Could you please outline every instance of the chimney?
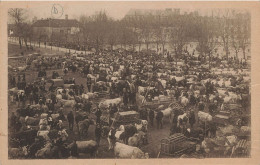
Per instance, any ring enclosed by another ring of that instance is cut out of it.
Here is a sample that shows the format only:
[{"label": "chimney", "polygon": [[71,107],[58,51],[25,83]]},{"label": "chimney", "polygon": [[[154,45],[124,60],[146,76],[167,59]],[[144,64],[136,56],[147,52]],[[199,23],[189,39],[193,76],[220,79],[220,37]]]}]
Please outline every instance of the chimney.
[{"label": "chimney", "polygon": [[65,17],[66,20],[68,20],[68,14],[66,14]]}]

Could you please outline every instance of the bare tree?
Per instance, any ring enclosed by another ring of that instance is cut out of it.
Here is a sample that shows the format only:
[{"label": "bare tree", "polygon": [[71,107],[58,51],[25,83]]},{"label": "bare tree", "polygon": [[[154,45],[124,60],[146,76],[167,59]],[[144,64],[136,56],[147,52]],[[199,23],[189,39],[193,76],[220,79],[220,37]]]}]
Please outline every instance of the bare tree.
[{"label": "bare tree", "polygon": [[31,45],[31,41],[33,36],[32,29],[31,25],[26,23],[24,23],[23,25],[22,23],[21,29],[22,27],[22,31],[21,36],[23,39],[25,43],[25,46],[28,47],[28,39],[30,43],[30,47]]},{"label": "bare tree", "polygon": [[212,53],[216,47],[217,45],[217,38],[216,27],[217,27],[213,19],[214,18],[210,18],[206,17],[198,20],[197,35],[198,44],[197,49],[202,55],[207,55],[209,59],[209,70],[211,66],[211,59]]},{"label": "bare tree", "polygon": [[143,24],[141,29],[142,29],[141,35],[142,39],[144,42],[146,46],[146,47],[147,52],[149,48],[149,44],[152,42],[153,34],[151,26],[150,27],[149,23],[145,23]]},{"label": "bare tree", "polygon": [[242,20],[241,27],[241,31],[240,35],[241,34],[239,38],[239,43],[241,50],[242,48],[244,59],[246,59],[246,49],[247,47],[250,43],[250,34],[251,36],[250,31],[251,27],[250,26],[250,19],[251,21],[250,15],[251,14],[247,13],[246,14],[242,16],[241,14]]},{"label": "bare tree", "polygon": [[171,46],[174,50],[175,54],[177,58],[182,55],[184,45],[185,45],[188,40],[188,30],[187,30],[189,27],[187,25],[188,22],[183,18],[185,17],[180,17],[176,19],[172,19],[171,21],[175,22],[175,26],[172,29],[170,35],[170,42]]},{"label": "bare tree", "polygon": [[112,21],[110,21],[107,28],[108,29],[107,40],[108,43],[111,47],[111,51],[113,51],[113,46],[115,45],[119,38],[118,31],[119,31],[119,27],[118,22]]},{"label": "bare tree", "polygon": [[89,24],[89,29],[91,33],[91,37],[90,35],[92,41],[95,46],[97,52],[99,52],[100,49],[103,49],[104,42],[106,37],[106,31],[107,33],[106,27],[107,29],[107,24],[110,18],[108,16],[105,11],[101,11],[95,14],[96,15],[91,16],[91,20]]},{"label": "bare tree", "polygon": [[79,21],[81,25],[83,39],[83,43],[85,51],[86,54],[86,47],[88,47],[90,43],[91,32],[90,30],[92,29],[88,28],[91,26],[89,26],[91,19],[91,18],[85,15],[81,15],[79,19]]},{"label": "bare tree", "polygon": [[8,11],[8,13],[9,17],[13,20],[15,27],[16,35],[17,33],[19,41],[20,49],[22,48],[22,39],[21,41],[22,37],[23,29],[23,25],[25,22],[26,18],[25,13],[26,15],[26,10],[19,8],[10,8]]},{"label": "bare tree", "polygon": [[239,41],[241,36],[241,22],[239,16],[238,18],[238,14],[235,19],[232,21],[231,36],[232,47],[234,48],[236,56],[237,59],[238,57],[238,53],[240,49],[240,45]]},{"label": "bare tree", "polygon": [[223,44],[223,47],[226,53],[226,57],[228,58],[229,53],[229,49],[230,43],[229,45],[230,37],[230,27],[229,22],[227,17],[223,17],[225,18],[221,21],[220,22],[220,36],[222,40]]}]

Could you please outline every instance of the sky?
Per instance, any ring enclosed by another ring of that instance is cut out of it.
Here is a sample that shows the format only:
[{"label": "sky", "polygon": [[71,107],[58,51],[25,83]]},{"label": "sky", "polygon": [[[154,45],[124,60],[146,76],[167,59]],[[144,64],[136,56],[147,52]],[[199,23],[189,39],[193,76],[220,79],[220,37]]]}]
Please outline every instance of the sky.
[{"label": "sky", "polygon": [[[90,2],[86,3],[83,3],[83,5],[73,4],[72,5],[60,4],[61,7],[62,5],[63,11],[63,15],[59,18],[65,18],[65,14],[68,14],[69,19],[76,19],[81,15],[87,15],[89,16],[93,14],[97,11],[104,10],[108,13],[108,15],[116,19],[122,19],[130,9],[161,9],[163,10],[167,8],[175,8],[175,6],[171,6],[165,5],[164,6],[162,2],[160,5],[139,5],[135,3],[132,3],[128,4],[117,2],[119,3],[111,3],[113,2],[107,3],[93,4]],[[29,16],[30,20],[34,16],[35,16],[39,19],[43,18],[44,19],[52,16],[51,13],[53,5],[52,3],[47,3],[49,4],[34,7],[30,9]],[[195,10],[191,8],[190,9],[188,5],[187,8],[182,8],[182,11],[190,11]]]},{"label": "sky", "polygon": [[181,12],[199,10],[200,15],[207,15],[211,14],[211,9],[215,9],[215,6],[209,7],[202,7],[205,9],[197,8],[196,4],[192,4],[188,3],[185,5],[180,6],[178,3],[156,2],[119,2],[114,1],[106,2],[105,1],[101,2],[87,2],[68,3],[64,2],[52,2],[37,4],[38,3],[29,4],[27,7],[28,12],[27,13],[27,17],[30,22],[34,16],[39,19],[53,18],[52,15],[53,6],[56,6],[60,15],[59,19],[64,19],[66,14],[68,15],[69,19],[78,19],[80,15],[85,15],[89,16],[100,10],[105,10],[109,15],[115,19],[122,19],[130,9],[157,9],[164,10],[167,8],[181,8]]}]

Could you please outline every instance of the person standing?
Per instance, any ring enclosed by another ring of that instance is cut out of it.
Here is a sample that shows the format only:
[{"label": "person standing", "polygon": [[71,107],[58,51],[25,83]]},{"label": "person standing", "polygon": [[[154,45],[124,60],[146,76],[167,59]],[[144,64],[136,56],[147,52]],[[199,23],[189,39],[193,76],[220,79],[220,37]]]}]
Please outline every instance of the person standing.
[{"label": "person standing", "polygon": [[97,108],[97,110],[95,114],[97,118],[96,119],[96,123],[100,123],[100,119],[102,114],[102,110],[101,112],[100,108]]},{"label": "person standing", "polygon": [[128,104],[128,93],[125,87],[123,90],[123,102],[126,107]]},{"label": "person standing", "polygon": [[193,109],[190,113],[189,119],[189,123],[191,127],[192,129],[193,127],[193,126],[195,123],[196,122],[194,110],[193,112]]},{"label": "person standing", "polygon": [[91,78],[87,78],[87,84],[88,92],[91,92]]},{"label": "person standing", "polygon": [[163,127],[162,123],[163,113],[160,111],[159,111],[156,116],[157,124],[157,129],[162,129]]},{"label": "person standing", "polygon": [[98,124],[97,123],[95,131],[95,135],[96,141],[99,147],[101,136],[101,126],[102,125]]},{"label": "person standing", "polygon": [[73,111],[70,111],[67,116],[67,118],[69,125],[69,129],[73,131],[74,121],[74,116],[72,112]]},{"label": "person standing", "polygon": [[74,157],[78,157],[79,156],[78,152],[78,148],[76,142],[76,140],[74,140],[71,148],[71,156]]},{"label": "person standing", "polygon": [[76,111],[75,119],[77,130],[79,134],[79,121],[81,121],[82,116],[77,112]]},{"label": "person standing", "polygon": [[148,114],[146,109],[143,109],[142,112],[141,119],[143,120],[147,120]]},{"label": "person standing", "polygon": [[152,127],[153,127],[154,116],[155,114],[154,115],[154,110],[151,109],[149,112],[149,120]]}]

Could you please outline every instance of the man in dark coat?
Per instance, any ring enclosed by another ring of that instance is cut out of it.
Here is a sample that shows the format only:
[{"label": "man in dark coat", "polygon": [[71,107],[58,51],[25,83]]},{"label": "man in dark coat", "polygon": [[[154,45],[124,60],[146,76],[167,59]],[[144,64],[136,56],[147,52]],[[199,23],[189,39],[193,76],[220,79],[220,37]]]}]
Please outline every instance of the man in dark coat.
[{"label": "man in dark coat", "polygon": [[101,136],[101,128],[100,124],[97,124],[96,127],[95,131],[95,135],[96,141],[99,147]]},{"label": "man in dark coat", "polygon": [[78,152],[78,148],[75,140],[74,139],[71,149],[71,156],[76,157],[80,156],[79,155]]},{"label": "man in dark coat", "polygon": [[102,114],[102,112],[98,107],[97,110],[95,114],[97,118],[96,119],[96,123],[100,123],[100,118]]},{"label": "man in dark coat", "polygon": [[87,84],[88,92],[91,92],[91,87],[92,83],[91,82],[91,78],[87,78]]},{"label": "man in dark coat", "polygon": [[189,122],[192,129],[193,128],[193,124],[194,125],[196,121],[195,120],[195,115],[194,111],[191,111],[189,118]]},{"label": "man in dark coat", "polygon": [[149,112],[149,120],[151,124],[152,128],[153,126],[154,117],[155,113],[154,115],[154,110],[151,109]]},{"label": "man in dark coat", "polygon": [[74,121],[74,116],[72,112],[73,111],[70,111],[67,116],[67,118],[69,125],[69,129],[73,131]]},{"label": "man in dark coat", "polygon": [[156,116],[157,124],[157,129],[161,128],[161,130],[163,126],[162,123],[163,113],[160,111],[159,111]]},{"label": "man in dark coat", "polygon": [[198,110],[200,111],[204,111],[205,104],[204,106],[204,104],[201,100],[198,105]]}]

